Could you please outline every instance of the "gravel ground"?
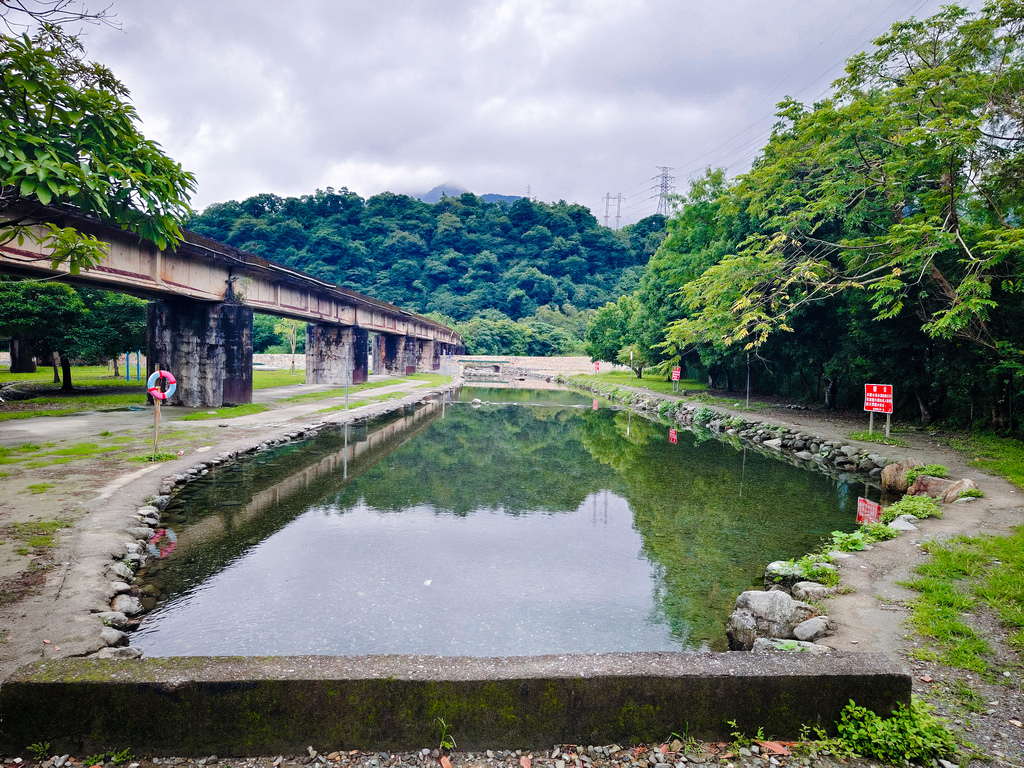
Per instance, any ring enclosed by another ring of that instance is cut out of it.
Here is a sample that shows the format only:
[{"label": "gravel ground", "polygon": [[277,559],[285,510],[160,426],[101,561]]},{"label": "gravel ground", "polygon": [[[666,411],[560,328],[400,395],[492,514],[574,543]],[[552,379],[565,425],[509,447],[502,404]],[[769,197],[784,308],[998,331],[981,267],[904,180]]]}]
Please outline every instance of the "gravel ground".
[{"label": "gravel ground", "polygon": [[[558,745],[550,750],[519,750],[453,751],[445,758],[437,748],[406,752],[388,752],[344,751],[321,754],[311,747],[306,755],[227,758],[214,755],[201,758],[162,757],[139,760],[124,764],[124,768],[149,768],[153,766],[180,766],[188,768],[404,768],[569,768],[683,768],[688,764],[722,766],[726,768],[773,768],[779,766],[796,766],[820,768],[837,768],[841,765],[857,768],[876,768],[878,764],[854,759],[843,760],[829,754],[801,748],[790,742],[760,742],[736,749],[735,745],[723,743],[704,743],[691,740],[684,745],[679,742],[623,747],[617,744],[601,746]],[[19,768],[69,768],[89,765],[80,758],[64,755],[37,761],[4,760],[5,765],[18,763]]]}]

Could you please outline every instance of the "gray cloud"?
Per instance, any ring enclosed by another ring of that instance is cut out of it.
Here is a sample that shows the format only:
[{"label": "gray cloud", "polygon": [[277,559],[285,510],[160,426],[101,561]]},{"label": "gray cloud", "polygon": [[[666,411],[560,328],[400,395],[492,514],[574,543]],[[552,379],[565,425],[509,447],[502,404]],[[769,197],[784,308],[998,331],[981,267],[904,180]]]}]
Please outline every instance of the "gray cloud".
[{"label": "gray cloud", "polygon": [[418,192],[452,179],[479,193],[525,194],[528,183],[539,199],[582,202],[603,214],[603,194],[624,192],[630,221],[655,211],[650,189],[656,165],[672,165],[682,177],[709,164],[744,171],[769,132],[774,104],[787,93],[812,101],[842,72],[842,59],[865,48],[898,17],[934,13],[940,0],[777,0],[727,0],[714,4],[688,0],[448,0],[444,2],[320,0],[283,4],[257,0],[135,0],[114,5],[124,31],[90,27],[85,40],[90,56],[111,66],[130,88],[147,133],[199,178],[196,206],[267,191],[292,196],[327,186],[347,187],[367,196],[381,191]]}]

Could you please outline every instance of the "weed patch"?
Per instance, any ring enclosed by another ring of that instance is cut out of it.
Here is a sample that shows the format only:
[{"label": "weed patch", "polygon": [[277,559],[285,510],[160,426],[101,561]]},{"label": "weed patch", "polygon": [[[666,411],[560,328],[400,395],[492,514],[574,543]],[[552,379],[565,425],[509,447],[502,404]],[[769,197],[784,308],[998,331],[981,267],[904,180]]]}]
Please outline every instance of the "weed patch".
[{"label": "weed patch", "polygon": [[858,754],[893,764],[901,764],[906,760],[928,765],[934,759],[954,756],[958,750],[956,739],[948,728],[948,721],[933,715],[930,706],[914,698],[909,709],[901,703],[891,718],[883,718],[851,701],[844,709],[837,725],[840,739],[844,741]]},{"label": "weed patch", "polygon": [[905,441],[893,436],[890,430],[890,437],[885,437],[884,432],[875,431],[870,434],[866,431],[853,431],[848,433],[849,439],[861,442],[867,442],[898,447],[907,447],[910,445]]},{"label": "weed patch", "polygon": [[903,584],[921,594],[910,603],[912,623],[919,633],[935,645],[938,660],[945,664],[991,676],[997,671],[990,658],[992,650],[987,640],[963,620],[963,615],[984,607],[993,611],[1010,633],[1010,645],[1021,651],[1024,638],[1024,529],[1018,529],[1009,537],[959,537],[944,543],[929,542],[924,548],[933,557],[916,569],[917,578]]},{"label": "weed patch", "polygon": [[937,501],[926,496],[905,496],[884,509],[881,515],[880,522],[887,525],[901,515],[909,514],[921,519],[932,517],[942,517],[942,510]]}]

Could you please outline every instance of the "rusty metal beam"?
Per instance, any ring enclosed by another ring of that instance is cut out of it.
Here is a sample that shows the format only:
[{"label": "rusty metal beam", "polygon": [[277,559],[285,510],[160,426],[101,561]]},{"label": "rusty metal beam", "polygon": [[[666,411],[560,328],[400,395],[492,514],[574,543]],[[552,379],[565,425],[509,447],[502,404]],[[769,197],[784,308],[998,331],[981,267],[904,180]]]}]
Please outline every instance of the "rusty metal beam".
[{"label": "rusty metal beam", "polygon": [[47,249],[33,242],[0,244],[0,272],[28,277],[59,276],[64,282],[126,293],[149,299],[186,299],[205,302],[240,301],[258,312],[314,323],[359,327],[378,333],[406,336],[461,345],[463,339],[450,328],[425,317],[203,237],[186,230],[184,242],[175,249],[163,251],[135,235],[78,213],[53,207],[36,206],[31,209],[36,220],[74,227],[109,244],[109,254],[99,266],[73,276],[63,263],[52,269]]}]

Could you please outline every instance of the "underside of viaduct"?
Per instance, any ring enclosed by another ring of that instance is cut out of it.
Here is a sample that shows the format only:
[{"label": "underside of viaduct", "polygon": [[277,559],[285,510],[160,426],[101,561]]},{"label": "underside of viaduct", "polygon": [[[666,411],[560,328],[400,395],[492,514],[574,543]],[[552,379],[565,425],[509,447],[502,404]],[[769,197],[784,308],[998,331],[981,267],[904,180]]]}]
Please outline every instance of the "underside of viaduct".
[{"label": "underside of viaduct", "polygon": [[68,282],[150,298],[147,319],[148,374],[158,369],[172,372],[178,387],[167,403],[192,407],[215,407],[252,402],[253,366],[252,328],[254,311],[307,322],[306,383],[343,385],[366,382],[369,372],[399,375],[437,370],[444,356],[463,353],[462,338],[446,325],[188,232],[179,247],[165,252],[129,233],[69,211],[39,206],[31,211],[37,221],[75,227],[104,241],[109,247],[108,257],[98,266],[73,276],[63,263],[53,267],[46,247],[28,243],[0,245],[0,272],[31,277],[56,276]]}]

